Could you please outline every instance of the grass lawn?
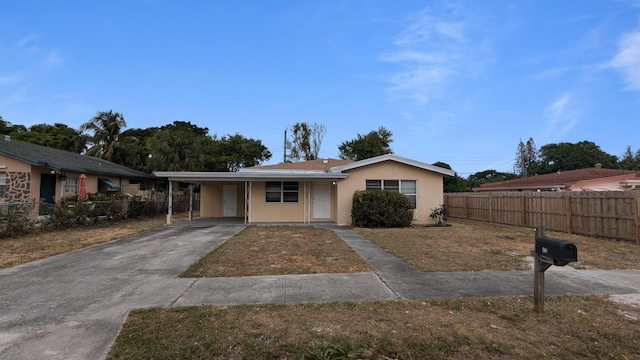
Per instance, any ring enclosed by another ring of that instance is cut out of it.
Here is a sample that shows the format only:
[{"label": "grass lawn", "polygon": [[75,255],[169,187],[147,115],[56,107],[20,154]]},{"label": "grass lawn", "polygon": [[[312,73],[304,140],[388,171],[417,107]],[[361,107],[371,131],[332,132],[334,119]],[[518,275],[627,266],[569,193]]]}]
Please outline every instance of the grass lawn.
[{"label": "grass lawn", "polygon": [[[534,230],[527,228],[454,219],[449,227],[431,227],[417,226],[409,228],[379,229],[355,228],[354,230],[404,261],[421,271],[432,272],[497,270],[501,271],[530,269],[530,263],[526,257],[534,247]],[[374,271],[370,266],[330,230],[301,226],[251,226],[190,267],[181,277],[220,277],[243,276]],[[577,245],[579,262],[569,265],[582,269],[594,268],[603,269],[640,269],[640,245],[547,231],[547,236],[573,242]]]},{"label": "grass lawn", "polygon": [[[564,359],[595,358],[629,359],[640,358],[640,311],[637,307],[610,302],[604,296],[566,296],[546,297],[544,314],[534,314],[532,297],[466,298],[437,300],[311,304],[215,306],[141,309],[131,312],[109,355],[108,359],[348,359],[466,359],[470,358],[525,359],[551,358]],[[531,229],[469,221],[454,220],[452,227],[416,227],[408,229],[354,229],[422,271],[509,270],[529,268],[525,256],[533,247],[534,235]],[[352,251],[325,230],[306,227],[250,227],[195,264],[182,277],[265,275],[299,273],[366,271],[365,265],[351,268],[337,264],[343,259],[350,259]],[[639,269],[640,246],[559,233],[547,232],[548,236],[575,242],[579,250],[580,268],[610,268]],[[611,253],[622,258],[615,264],[611,264]]]},{"label": "grass lawn", "polygon": [[[306,359],[412,359],[578,359],[583,358],[640,359],[640,326],[638,309],[610,302],[601,297],[557,296],[546,299],[546,313],[533,314],[531,297],[471,298],[439,300],[282,305],[252,305],[216,307],[157,308],[132,311],[109,354],[107,359],[303,359],[306,353]],[[352,357],[330,357],[331,351],[350,353]]]},{"label": "grass lawn", "polygon": [[369,265],[331,230],[304,226],[251,226],[242,231],[217,249],[206,256],[186,270],[180,277],[226,277],[268,275],[334,273],[366,272],[375,270]]},{"label": "grass lawn", "polygon": [[[430,272],[438,271],[525,270],[530,268],[525,258],[534,248],[534,229],[459,219],[451,219],[449,227],[419,227],[392,229],[378,229],[356,228],[354,230],[404,261],[421,271]],[[546,231],[546,236],[575,243],[578,249],[578,262],[568,265],[580,269],[640,269],[640,246],[627,242],[614,241],[556,232]]]}]

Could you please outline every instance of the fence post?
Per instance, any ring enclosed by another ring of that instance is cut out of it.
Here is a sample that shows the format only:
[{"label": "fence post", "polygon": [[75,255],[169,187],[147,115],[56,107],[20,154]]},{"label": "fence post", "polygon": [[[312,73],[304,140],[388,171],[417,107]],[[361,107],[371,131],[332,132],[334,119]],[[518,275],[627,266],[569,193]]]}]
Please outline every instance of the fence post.
[{"label": "fence post", "polygon": [[573,233],[572,212],[572,197],[571,192],[568,192],[566,196],[566,221],[567,231],[568,235]]},{"label": "fence post", "polygon": [[493,194],[489,194],[489,222],[492,223],[493,223]]},{"label": "fence post", "polygon": [[469,214],[470,210],[469,208],[470,198],[470,194],[465,194],[465,219],[469,219]]},{"label": "fence post", "polygon": [[522,209],[521,222],[521,226],[527,226],[527,218],[528,220],[527,211],[527,205],[526,198],[524,192],[523,192],[521,196]]},{"label": "fence post", "polygon": [[640,245],[640,197],[638,193],[636,193],[635,196],[635,206],[633,207],[634,217],[634,223],[636,232],[635,237],[636,245]]}]

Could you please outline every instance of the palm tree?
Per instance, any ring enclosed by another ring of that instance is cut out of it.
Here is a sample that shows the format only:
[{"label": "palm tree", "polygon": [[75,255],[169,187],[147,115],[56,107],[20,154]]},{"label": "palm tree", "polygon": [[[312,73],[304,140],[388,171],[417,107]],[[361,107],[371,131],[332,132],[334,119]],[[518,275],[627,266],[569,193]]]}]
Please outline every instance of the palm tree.
[{"label": "palm tree", "polygon": [[80,131],[84,132],[87,131],[93,133],[87,137],[91,146],[86,152],[87,155],[99,157],[106,160],[117,160],[118,156],[119,135],[126,126],[125,120],[122,114],[110,110],[107,112],[99,112],[90,120],[80,126]]}]

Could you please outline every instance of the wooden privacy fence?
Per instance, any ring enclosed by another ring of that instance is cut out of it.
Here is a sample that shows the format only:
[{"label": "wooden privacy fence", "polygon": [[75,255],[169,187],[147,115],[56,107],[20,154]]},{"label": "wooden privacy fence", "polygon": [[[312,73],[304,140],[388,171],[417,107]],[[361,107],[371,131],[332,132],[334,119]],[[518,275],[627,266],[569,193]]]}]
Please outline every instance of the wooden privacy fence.
[{"label": "wooden privacy fence", "polygon": [[444,193],[445,206],[450,217],[529,227],[543,226],[547,229],[561,232],[628,241],[640,244],[640,192],[636,191],[612,192],[501,192],[479,193]]}]

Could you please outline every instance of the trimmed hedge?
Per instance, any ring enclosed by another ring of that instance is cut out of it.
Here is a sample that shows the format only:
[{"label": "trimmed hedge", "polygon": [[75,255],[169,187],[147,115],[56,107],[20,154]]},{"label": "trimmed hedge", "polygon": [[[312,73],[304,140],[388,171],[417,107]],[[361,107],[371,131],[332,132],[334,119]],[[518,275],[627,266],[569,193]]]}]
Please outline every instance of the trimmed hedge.
[{"label": "trimmed hedge", "polygon": [[388,190],[359,190],[354,193],[351,216],[352,216],[352,225],[359,227],[370,227],[374,228],[379,227],[383,228],[402,227],[409,227],[413,218],[413,205],[407,196],[400,193]]}]

